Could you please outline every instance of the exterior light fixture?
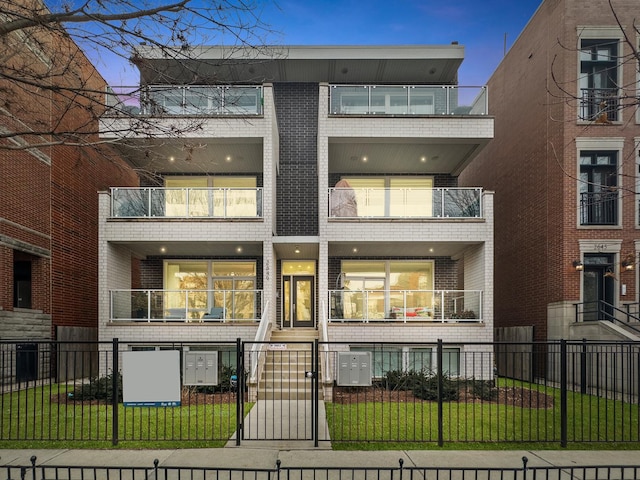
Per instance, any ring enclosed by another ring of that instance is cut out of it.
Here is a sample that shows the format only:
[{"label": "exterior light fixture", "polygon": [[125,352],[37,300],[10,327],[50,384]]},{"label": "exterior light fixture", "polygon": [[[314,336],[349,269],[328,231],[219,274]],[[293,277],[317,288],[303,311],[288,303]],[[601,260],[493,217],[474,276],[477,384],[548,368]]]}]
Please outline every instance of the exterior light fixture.
[{"label": "exterior light fixture", "polygon": [[295,250],[294,248],[294,253],[299,254],[300,252],[300,250],[299,246],[296,245]]},{"label": "exterior light fixture", "polygon": [[623,268],[628,271],[632,271],[634,268],[634,264],[632,260],[624,260],[621,265],[622,265]]},{"label": "exterior light fixture", "polygon": [[584,270],[584,266],[582,262],[577,260],[574,260],[572,264],[576,271],[580,271]]}]

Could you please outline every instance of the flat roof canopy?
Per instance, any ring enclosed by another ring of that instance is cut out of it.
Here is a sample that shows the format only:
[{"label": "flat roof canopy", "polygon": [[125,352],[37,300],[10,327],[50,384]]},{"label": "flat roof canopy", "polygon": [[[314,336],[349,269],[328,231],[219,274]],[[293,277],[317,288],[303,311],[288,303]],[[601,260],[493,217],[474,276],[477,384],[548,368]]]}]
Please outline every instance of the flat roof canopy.
[{"label": "flat roof canopy", "polygon": [[391,84],[456,84],[458,69],[464,57],[464,47],[457,44],[432,46],[426,45],[394,46],[284,46],[244,47],[201,46],[185,50],[168,50],[155,47],[139,46],[132,59],[141,71],[141,83],[192,84],[293,82],[364,83]]}]

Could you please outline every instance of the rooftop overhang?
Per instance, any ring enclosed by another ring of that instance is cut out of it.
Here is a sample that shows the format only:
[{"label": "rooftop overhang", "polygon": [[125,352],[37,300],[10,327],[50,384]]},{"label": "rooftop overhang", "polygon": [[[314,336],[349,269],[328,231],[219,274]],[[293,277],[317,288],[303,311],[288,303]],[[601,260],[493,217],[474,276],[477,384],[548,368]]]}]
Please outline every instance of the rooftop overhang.
[{"label": "rooftop overhang", "polygon": [[303,82],[398,84],[457,84],[457,70],[464,59],[464,47],[457,44],[446,45],[374,46],[285,46],[247,47],[200,46],[185,50],[170,50],[140,45],[133,54],[133,61],[141,71],[141,84],[215,84],[238,83]]}]

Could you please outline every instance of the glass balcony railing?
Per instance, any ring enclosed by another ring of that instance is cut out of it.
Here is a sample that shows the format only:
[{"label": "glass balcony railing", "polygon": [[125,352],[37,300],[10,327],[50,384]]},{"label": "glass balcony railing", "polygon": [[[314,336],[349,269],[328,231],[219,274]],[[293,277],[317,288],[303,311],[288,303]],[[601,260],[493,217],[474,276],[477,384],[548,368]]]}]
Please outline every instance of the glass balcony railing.
[{"label": "glass balcony railing", "polygon": [[488,115],[488,99],[486,86],[478,87],[468,87],[453,85],[408,86],[368,85],[332,85],[330,89],[330,115],[437,115]]},{"label": "glass balcony railing", "polygon": [[329,304],[331,308],[329,322],[452,322],[479,323],[483,321],[482,302],[482,291],[476,290],[342,290],[329,290]]},{"label": "glass balcony railing", "polygon": [[106,96],[107,114],[116,116],[121,114],[134,115],[165,116],[217,116],[228,115],[253,116],[262,114],[262,86],[223,86],[189,85],[184,86],[168,85],[151,85],[140,87],[109,87]]},{"label": "glass balcony railing", "polygon": [[262,314],[262,290],[111,290],[110,295],[110,321],[163,322],[250,322],[259,321]]},{"label": "glass balcony railing", "polygon": [[331,187],[329,191],[329,218],[478,218],[482,217],[482,188],[350,188],[339,188]]},{"label": "glass balcony railing", "polygon": [[134,188],[115,188],[111,189],[111,217],[126,218],[262,218],[262,188],[168,188],[156,187]]}]

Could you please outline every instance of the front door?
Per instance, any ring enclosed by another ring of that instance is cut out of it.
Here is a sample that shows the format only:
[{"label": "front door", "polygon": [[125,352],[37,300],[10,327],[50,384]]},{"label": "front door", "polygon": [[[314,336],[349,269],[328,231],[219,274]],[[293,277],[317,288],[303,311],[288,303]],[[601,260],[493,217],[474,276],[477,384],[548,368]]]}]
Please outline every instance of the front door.
[{"label": "front door", "polygon": [[584,321],[605,320],[609,320],[615,300],[614,295],[615,280],[613,268],[613,258],[609,255],[585,255],[584,262],[583,290],[584,308]]},{"label": "front door", "polygon": [[283,279],[284,283],[283,288],[284,292],[283,299],[283,326],[304,327],[314,327],[314,317],[315,319],[313,298],[314,286],[314,276],[290,276]]}]

